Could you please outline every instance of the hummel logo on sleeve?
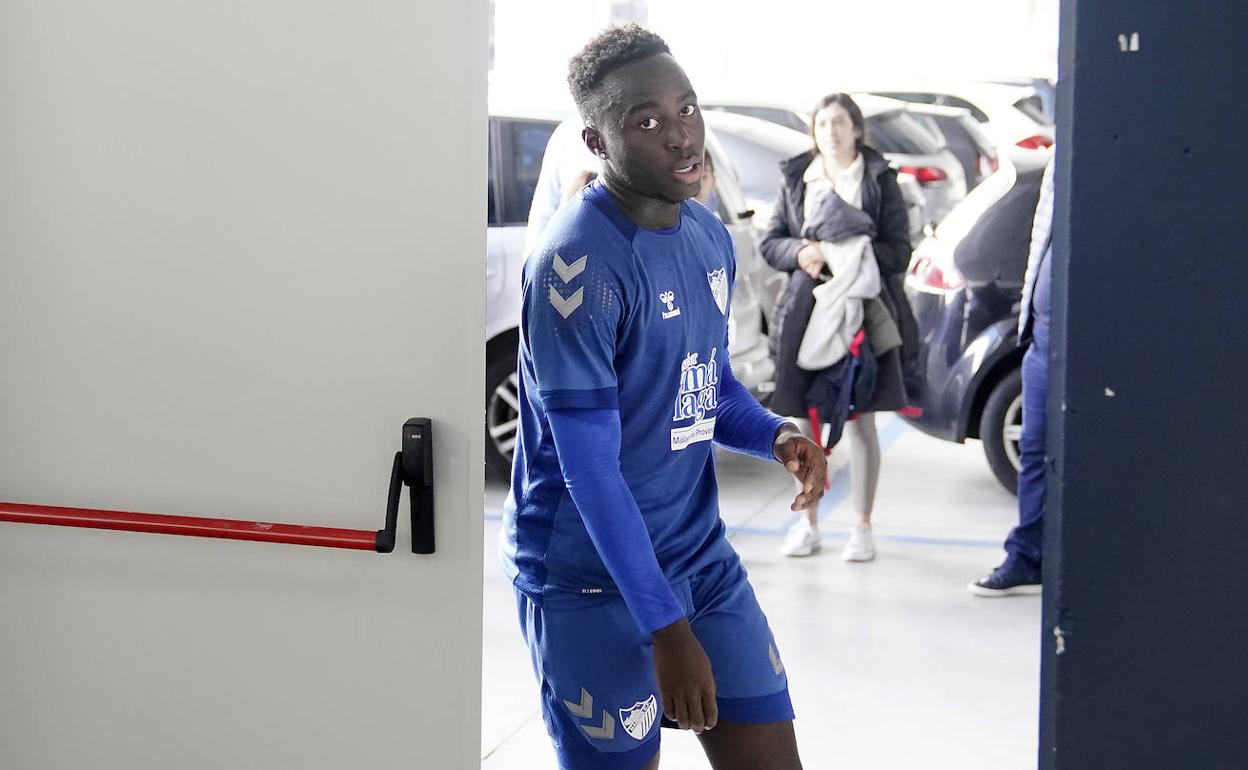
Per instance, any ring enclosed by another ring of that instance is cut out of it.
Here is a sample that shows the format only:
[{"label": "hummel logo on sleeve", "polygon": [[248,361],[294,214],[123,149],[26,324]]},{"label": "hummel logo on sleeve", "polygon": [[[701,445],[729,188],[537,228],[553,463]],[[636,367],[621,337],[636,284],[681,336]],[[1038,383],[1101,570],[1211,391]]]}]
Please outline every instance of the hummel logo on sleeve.
[{"label": "hummel logo on sleeve", "polygon": [[580,307],[583,301],[584,293],[583,287],[577,289],[570,297],[565,299],[553,286],[550,286],[548,294],[550,303],[560,314],[565,320]]},{"label": "hummel logo on sleeve", "polygon": [[585,270],[587,263],[587,256],[586,254],[569,265],[556,253],[553,262],[553,268],[556,273],[565,284],[568,283]]}]

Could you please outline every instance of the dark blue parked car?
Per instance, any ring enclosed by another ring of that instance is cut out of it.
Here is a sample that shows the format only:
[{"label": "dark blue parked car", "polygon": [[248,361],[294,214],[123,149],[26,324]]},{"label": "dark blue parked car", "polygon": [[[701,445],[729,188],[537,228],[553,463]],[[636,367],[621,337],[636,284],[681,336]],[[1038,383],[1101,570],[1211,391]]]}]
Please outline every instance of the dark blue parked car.
[{"label": "dark blue parked car", "polygon": [[1012,492],[1016,490],[1021,426],[1021,361],[1024,350],[1018,347],[1017,324],[1032,223],[1047,152],[1022,152],[1002,156],[1000,168],[971,192],[914,251],[905,289],[919,327],[920,352],[910,385],[915,405],[922,408],[921,415],[906,419],[932,436],[961,443],[968,438],[981,439],[990,468],[1002,484]]}]

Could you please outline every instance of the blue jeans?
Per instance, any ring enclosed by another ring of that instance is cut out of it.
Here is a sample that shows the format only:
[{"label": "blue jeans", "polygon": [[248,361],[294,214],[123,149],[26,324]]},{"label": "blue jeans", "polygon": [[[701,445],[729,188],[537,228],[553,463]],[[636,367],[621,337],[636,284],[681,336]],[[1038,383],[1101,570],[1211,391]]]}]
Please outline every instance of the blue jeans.
[{"label": "blue jeans", "polygon": [[1038,336],[1025,354],[1022,365],[1023,422],[1020,443],[1021,465],[1017,488],[1019,523],[1010,533],[1006,541],[1007,561],[1021,561],[1033,568],[1039,568],[1042,561],[1043,533],[1043,518],[1045,503],[1045,457],[1049,351],[1047,335]]}]

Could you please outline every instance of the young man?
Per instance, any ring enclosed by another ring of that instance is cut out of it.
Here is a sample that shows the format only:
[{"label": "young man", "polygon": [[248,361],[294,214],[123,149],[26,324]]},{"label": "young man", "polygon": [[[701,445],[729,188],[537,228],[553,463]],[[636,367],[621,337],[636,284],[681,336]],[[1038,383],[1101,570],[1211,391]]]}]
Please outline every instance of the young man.
[{"label": "young man", "polygon": [[520,430],[502,538],[504,563],[517,591],[520,621],[539,680],[545,720],[563,770],[635,770],[658,767],[659,722],[695,731],[716,770],[799,768],[786,677],[780,654],[719,516],[711,442],[783,464],[803,483],[792,509],[816,505],[823,492],[827,467],[821,451],[794,426],[766,412],[733,377],[727,354],[727,315],[735,268],[731,239],[717,218],[695,201],[702,170],[704,128],[693,89],[661,38],[633,24],[604,31],[570,62],[569,83],[585,123],[582,139],[601,162],[602,174],[558,211],[532,251],[525,269],[519,374]]}]

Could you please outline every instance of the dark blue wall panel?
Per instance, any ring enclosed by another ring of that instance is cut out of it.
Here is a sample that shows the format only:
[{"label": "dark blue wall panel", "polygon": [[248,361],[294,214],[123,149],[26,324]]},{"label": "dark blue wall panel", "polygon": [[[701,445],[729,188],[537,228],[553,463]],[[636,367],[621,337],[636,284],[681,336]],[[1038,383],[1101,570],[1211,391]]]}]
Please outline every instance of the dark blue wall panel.
[{"label": "dark blue wall panel", "polygon": [[1054,353],[1050,414],[1051,489],[1046,544],[1040,767],[1064,770],[1248,768],[1248,223],[1248,3],[1237,1],[1062,0],[1054,283]]}]

